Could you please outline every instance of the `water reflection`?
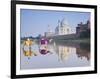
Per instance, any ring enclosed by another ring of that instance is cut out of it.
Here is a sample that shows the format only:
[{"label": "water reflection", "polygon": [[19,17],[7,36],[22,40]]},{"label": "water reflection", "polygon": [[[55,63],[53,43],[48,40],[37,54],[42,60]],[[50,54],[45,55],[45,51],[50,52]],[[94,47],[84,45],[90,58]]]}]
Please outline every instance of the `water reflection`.
[{"label": "water reflection", "polygon": [[67,58],[68,60],[68,58],[70,54],[75,48],[73,48],[65,46],[59,45],[55,45],[55,51],[58,56],[59,61],[65,61]]},{"label": "water reflection", "polygon": [[78,48],[77,46],[76,53],[78,57],[79,58],[83,59],[85,57],[87,60],[88,62],[90,59],[90,45],[88,44],[81,44],[81,46],[80,44]]},{"label": "water reflection", "polygon": [[36,53],[32,51],[32,47],[30,46],[32,46],[34,41],[33,41],[29,39],[28,39],[24,41],[22,47],[22,49],[24,56],[28,57],[29,60],[31,56],[37,56],[37,54]]},{"label": "water reflection", "polygon": [[[90,45],[88,44],[77,44],[62,42],[54,41],[50,43],[49,44],[46,40],[46,44],[45,41],[43,45],[43,42],[34,41],[34,45],[32,42],[32,45],[26,45],[22,44],[21,47],[22,51],[21,49],[21,69],[32,69],[36,68],[34,69],[39,68],[49,68],[64,67],[76,67],[89,66],[90,64]],[[27,58],[31,60],[30,61],[28,60],[27,59]],[[28,62],[28,64],[24,64],[27,62]]]}]

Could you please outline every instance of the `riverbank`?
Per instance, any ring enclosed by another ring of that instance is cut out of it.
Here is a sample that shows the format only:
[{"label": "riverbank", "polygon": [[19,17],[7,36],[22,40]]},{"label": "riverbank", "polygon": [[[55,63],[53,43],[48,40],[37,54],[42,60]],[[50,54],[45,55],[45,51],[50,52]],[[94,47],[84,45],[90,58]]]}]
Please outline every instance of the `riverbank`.
[{"label": "riverbank", "polygon": [[76,39],[65,39],[57,40],[55,41],[60,42],[73,43],[81,43],[90,44],[90,38],[78,38]]}]

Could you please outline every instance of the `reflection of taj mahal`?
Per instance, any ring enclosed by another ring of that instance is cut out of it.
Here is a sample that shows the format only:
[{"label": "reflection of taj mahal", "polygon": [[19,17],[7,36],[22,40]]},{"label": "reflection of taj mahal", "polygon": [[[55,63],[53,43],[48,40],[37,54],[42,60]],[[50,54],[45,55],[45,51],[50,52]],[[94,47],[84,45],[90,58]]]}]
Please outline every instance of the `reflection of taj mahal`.
[{"label": "reflection of taj mahal", "polygon": [[69,56],[71,52],[72,48],[63,46],[58,46],[58,55],[60,60],[65,61],[67,59],[68,59]]},{"label": "reflection of taj mahal", "polygon": [[55,34],[57,35],[61,35],[70,34],[72,33],[72,30],[65,18],[63,19],[61,20],[63,21],[58,20],[58,25],[55,30]]},{"label": "reflection of taj mahal", "polygon": [[72,47],[63,46],[63,45],[56,44],[56,42],[54,42],[54,46],[52,46],[54,50],[58,56],[58,59],[62,61],[64,61],[68,59],[69,58],[71,53],[76,51],[76,48]]}]

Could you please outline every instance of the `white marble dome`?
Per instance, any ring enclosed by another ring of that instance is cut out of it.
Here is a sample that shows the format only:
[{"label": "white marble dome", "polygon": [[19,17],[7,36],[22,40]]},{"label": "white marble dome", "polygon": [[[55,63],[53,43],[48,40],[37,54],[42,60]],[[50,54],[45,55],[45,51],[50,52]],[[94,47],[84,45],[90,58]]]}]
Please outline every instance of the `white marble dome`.
[{"label": "white marble dome", "polygon": [[71,34],[71,28],[68,23],[68,21],[64,18],[60,21],[59,19],[58,21],[58,25],[55,29],[55,34],[58,35],[62,35]]},{"label": "white marble dome", "polygon": [[69,25],[67,20],[64,18],[63,18],[61,22],[61,25],[62,27],[67,26]]}]

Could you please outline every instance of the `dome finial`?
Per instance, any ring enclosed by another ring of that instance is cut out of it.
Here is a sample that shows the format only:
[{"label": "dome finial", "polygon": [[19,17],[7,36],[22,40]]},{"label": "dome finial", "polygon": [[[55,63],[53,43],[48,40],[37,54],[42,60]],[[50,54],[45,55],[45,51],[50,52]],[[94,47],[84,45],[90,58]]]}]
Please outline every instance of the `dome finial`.
[{"label": "dome finial", "polygon": [[68,25],[68,22],[65,17],[64,17],[61,22],[61,26],[65,26]]}]

